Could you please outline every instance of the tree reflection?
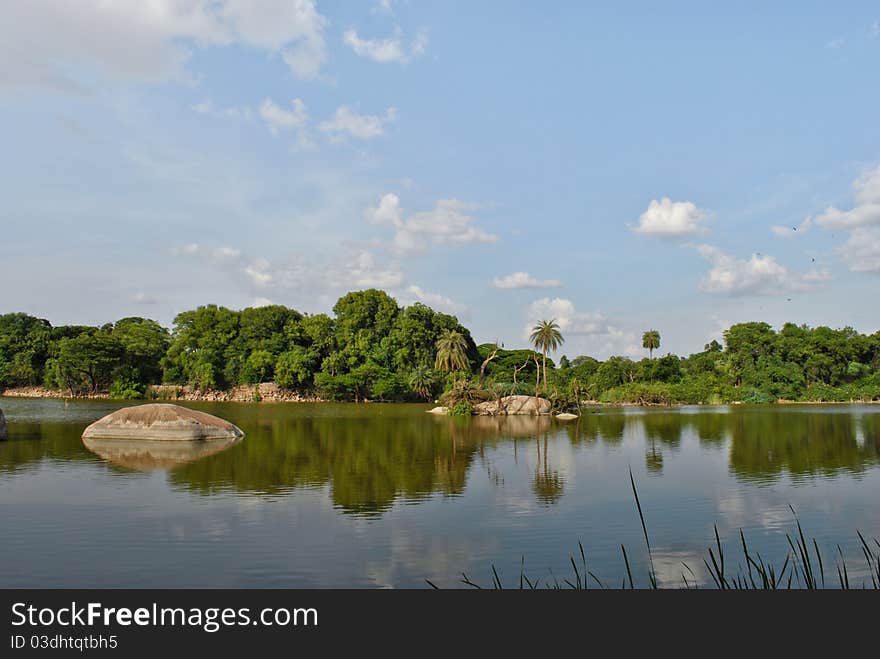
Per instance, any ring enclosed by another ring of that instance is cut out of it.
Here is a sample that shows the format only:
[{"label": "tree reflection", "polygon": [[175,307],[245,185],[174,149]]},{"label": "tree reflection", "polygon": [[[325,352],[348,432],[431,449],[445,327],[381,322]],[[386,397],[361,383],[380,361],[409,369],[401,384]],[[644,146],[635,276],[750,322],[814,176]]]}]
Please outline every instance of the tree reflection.
[{"label": "tree reflection", "polygon": [[[548,441],[546,433],[542,441],[536,438],[537,456],[537,463],[532,483],[534,492],[539,502],[546,505],[554,504],[563,496],[564,480],[557,470],[549,468],[548,453]],[[541,450],[543,445],[543,457]]]}]

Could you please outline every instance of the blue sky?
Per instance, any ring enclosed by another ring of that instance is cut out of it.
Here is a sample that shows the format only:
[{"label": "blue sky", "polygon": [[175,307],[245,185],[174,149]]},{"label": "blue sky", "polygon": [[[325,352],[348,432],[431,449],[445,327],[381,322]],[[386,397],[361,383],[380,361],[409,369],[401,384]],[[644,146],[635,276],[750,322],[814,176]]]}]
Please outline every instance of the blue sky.
[{"label": "blue sky", "polygon": [[714,3],[578,3],[254,0],[80,0],[23,0],[6,5],[0,31],[0,174],[4,182],[0,218],[0,312],[27,311],[60,323],[103,323],[128,315],[150,316],[170,325],[176,312],[211,302],[236,308],[272,302],[324,313],[344,291],[376,285],[406,304],[417,300],[460,316],[478,340],[522,344],[526,327],[539,317],[557,317],[567,338],[564,354],[640,354],[640,332],[656,327],[663,337],[661,352],[692,353],[732,323],[750,319],[880,329],[880,74],[880,7],[875,3]]}]

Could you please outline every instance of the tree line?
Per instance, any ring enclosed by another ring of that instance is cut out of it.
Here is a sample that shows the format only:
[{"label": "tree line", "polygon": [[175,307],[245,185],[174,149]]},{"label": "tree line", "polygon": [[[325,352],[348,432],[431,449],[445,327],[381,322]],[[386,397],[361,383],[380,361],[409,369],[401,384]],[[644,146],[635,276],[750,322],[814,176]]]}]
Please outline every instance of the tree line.
[{"label": "tree line", "polygon": [[497,344],[477,345],[455,316],[437,312],[420,303],[402,307],[385,292],[372,289],[345,294],[334,306],[332,315],[302,313],[280,305],[234,310],[212,304],[178,314],[170,330],[147,318],[127,318],[100,326],[53,326],[46,320],[22,313],[0,314],[0,387],[42,386],[78,395],[108,392],[113,398],[142,398],[153,384],[187,385],[201,389],[221,389],[273,381],[280,387],[336,400],[431,400],[444,393],[446,402],[468,404],[507,394],[545,395],[560,409],[576,407],[585,400],[644,403],[681,403],[770,402],[777,400],[880,400],[880,331],[868,336],[852,330],[787,324],[778,331],[763,322],[740,323],[724,332],[724,345],[714,340],[701,351],[685,357],[652,354],[660,347],[660,332],[649,329],[642,338],[649,355],[641,360],[615,355],[603,361],[587,356],[561,357],[557,365],[547,354],[562,347],[565,338],[555,321],[541,321],[530,336],[535,349],[505,349]]}]

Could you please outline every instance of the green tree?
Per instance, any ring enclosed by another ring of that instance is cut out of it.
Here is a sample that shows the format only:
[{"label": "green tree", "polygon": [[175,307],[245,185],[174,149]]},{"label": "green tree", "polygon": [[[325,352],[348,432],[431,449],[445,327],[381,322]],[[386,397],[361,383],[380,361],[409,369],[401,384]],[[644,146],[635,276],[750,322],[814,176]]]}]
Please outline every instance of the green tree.
[{"label": "green tree", "polygon": [[543,359],[543,383],[546,391],[547,386],[547,354],[548,350],[556,350],[564,343],[564,339],[561,333],[559,326],[553,318],[552,320],[540,320],[533,328],[530,337],[530,342],[537,348],[541,350]]},{"label": "green tree", "polygon": [[660,348],[660,333],[656,330],[651,329],[643,333],[642,340],[642,347],[649,350],[649,359],[653,359],[653,350]]},{"label": "green tree", "polygon": [[290,350],[280,355],[275,365],[275,381],[278,386],[288,389],[298,389],[312,387],[314,375],[315,357],[313,352],[300,346],[293,346]]},{"label": "green tree", "polygon": [[467,356],[467,342],[460,332],[454,330],[446,329],[437,340],[435,345],[436,349],[435,368],[441,371],[453,374],[458,371],[464,371],[469,368],[469,364]]},{"label": "green tree", "polygon": [[433,370],[423,363],[414,368],[410,374],[408,382],[412,390],[420,397],[430,401],[432,394],[436,381]]}]

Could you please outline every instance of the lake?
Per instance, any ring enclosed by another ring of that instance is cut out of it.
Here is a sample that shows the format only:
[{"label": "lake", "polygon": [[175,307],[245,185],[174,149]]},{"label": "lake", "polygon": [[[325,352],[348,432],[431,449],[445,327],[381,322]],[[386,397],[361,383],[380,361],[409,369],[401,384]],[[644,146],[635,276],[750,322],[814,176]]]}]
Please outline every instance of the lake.
[{"label": "lake", "polygon": [[442,587],[459,587],[461,574],[490,587],[493,564],[507,586],[518,585],[521,560],[530,579],[572,578],[569,558],[583,542],[588,567],[605,585],[620,587],[625,572],[620,546],[625,544],[637,586],[647,586],[647,554],[629,476],[632,469],[654,552],[654,566],[662,585],[683,587],[682,573],[691,581],[712,583],[703,563],[717,528],[732,566],[741,561],[739,530],[766,560],[781,564],[788,547],[785,535],[795,530],[794,508],[808,538],[815,538],[825,557],[829,585],[838,585],[833,565],[838,543],[846,556],[851,580],[868,579],[856,532],[880,538],[880,405],[687,407],[670,409],[608,408],[587,410],[578,421],[562,422],[547,417],[455,418],[425,414],[427,406],[409,404],[186,404],[232,421],[246,432],[245,439],[213,454],[150,456],[88,450],[79,438],[86,425],[123,405],[117,402],[1,398],[11,439],[0,443],[0,526],[3,530],[0,587],[383,587],[425,588],[427,579]]}]

